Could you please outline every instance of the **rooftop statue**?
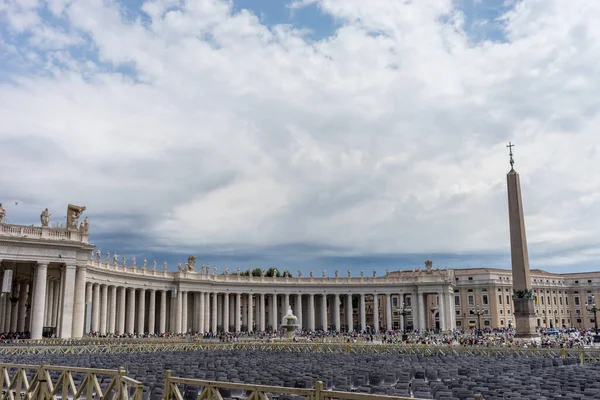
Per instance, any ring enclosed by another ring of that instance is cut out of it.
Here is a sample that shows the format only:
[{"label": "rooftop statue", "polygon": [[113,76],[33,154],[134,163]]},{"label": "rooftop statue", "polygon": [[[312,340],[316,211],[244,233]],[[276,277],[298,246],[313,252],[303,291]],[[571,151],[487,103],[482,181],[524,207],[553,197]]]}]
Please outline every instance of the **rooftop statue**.
[{"label": "rooftop statue", "polygon": [[40,220],[42,225],[42,227],[48,227],[50,223],[50,218],[51,214],[49,212],[47,207],[41,214],[40,216]]},{"label": "rooftop statue", "polygon": [[167,271],[167,264],[166,260],[163,264],[163,270],[166,271]]},{"label": "rooftop statue", "polygon": [[156,270],[157,267],[157,263],[155,259],[153,262],[153,270]]},{"label": "rooftop statue", "polygon": [[72,229],[77,230],[79,226],[79,219],[82,213],[86,210],[86,206],[78,206],[70,204],[69,203],[67,213],[67,229]]},{"label": "rooftop statue", "polygon": [[101,252],[99,247],[96,252],[96,258],[99,262],[101,259]]},{"label": "rooftop statue", "polygon": [[147,268],[147,260],[145,259],[143,260],[143,264],[142,268],[145,269]]},{"label": "rooftop statue", "polygon": [[132,256],[132,268],[135,268],[137,266],[136,261],[135,255],[133,258]]},{"label": "rooftop statue", "polygon": [[2,203],[0,203],[0,223],[3,223],[3,219],[4,219],[6,215],[6,211],[2,205]]},{"label": "rooftop statue", "polygon": [[187,262],[186,266],[186,271],[194,272],[196,271],[195,268],[196,256],[189,256]]}]

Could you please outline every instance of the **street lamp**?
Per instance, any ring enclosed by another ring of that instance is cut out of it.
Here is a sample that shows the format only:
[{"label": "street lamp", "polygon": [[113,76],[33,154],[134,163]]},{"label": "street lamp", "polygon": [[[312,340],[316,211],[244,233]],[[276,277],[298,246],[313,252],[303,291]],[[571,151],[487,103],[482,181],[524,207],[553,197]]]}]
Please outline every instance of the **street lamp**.
[{"label": "street lamp", "polygon": [[476,305],[476,310],[472,313],[476,315],[477,315],[477,335],[480,336],[481,336],[481,315],[483,315],[483,312],[479,304]]},{"label": "street lamp", "polygon": [[592,312],[594,316],[594,337],[593,341],[595,342],[599,342],[600,340],[598,336],[597,310],[598,312],[598,310],[596,306],[594,295],[592,295],[591,298],[591,303],[586,303],[586,307],[588,311]]},{"label": "street lamp", "polygon": [[402,331],[405,332],[406,332],[406,317],[408,314],[408,312],[406,308],[405,303],[401,303],[400,306],[400,308],[397,308],[396,311],[397,312],[402,316]]}]

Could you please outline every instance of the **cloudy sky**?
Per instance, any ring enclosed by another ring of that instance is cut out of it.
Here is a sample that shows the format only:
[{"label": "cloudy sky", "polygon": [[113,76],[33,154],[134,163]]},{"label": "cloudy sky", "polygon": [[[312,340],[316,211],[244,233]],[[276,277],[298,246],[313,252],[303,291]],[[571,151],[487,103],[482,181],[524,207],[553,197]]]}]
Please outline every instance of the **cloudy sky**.
[{"label": "cloudy sky", "polygon": [[92,241],[104,251],[175,264],[190,254],[198,255],[198,264],[248,268],[275,266],[292,270],[403,269],[421,266],[428,257],[441,267],[510,267],[505,173],[509,172],[507,142],[515,142],[515,168],[520,172],[532,268],[560,271],[598,270],[600,251],[600,178],[599,170],[600,2],[585,0],[422,0],[418,1],[384,0],[0,0],[0,198],[12,223],[39,224],[39,212],[48,206],[54,222],[64,222],[67,202],[87,206]]}]

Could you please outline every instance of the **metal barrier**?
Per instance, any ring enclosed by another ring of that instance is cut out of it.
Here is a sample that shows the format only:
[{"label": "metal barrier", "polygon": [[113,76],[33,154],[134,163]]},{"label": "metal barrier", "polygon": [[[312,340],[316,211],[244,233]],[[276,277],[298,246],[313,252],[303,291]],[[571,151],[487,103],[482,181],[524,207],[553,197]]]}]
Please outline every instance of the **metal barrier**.
[{"label": "metal barrier", "polygon": [[349,392],[332,391],[324,390],[322,381],[317,381],[314,388],[296,388],[223,382],[172,377],[170,369],[165,372],[165,388],[163,400],[183,400],[183,396],[180,389],[179,385],[191,386],[195,386],[201,389],[197,400],[224,400],[219,389],[227,389],[245,392],[248,400],[269,400],[269,394],[285,394],[303,397],[308,400],[322,400],[337,399],[360,400],[419,400],[414,398],[382,395],[364,394]]},{"label": "metal barrier", "polygon": [[[125,375],[125,369],[114,370],[70,367],[64,366],[43,365],[0,364],[0,387],[2,391],[1,400],[30,400],[83,399],[90,400],[94,397],[100,400],[142,400],[143,384]],[[77,384],[80,379],[75,379],[74,374],[83,375],[83,379]],[[32,378],[27,377],[35,371]]]},{"label": "metal barrier", "polygon": [[343,352],[363,354],[399,354],[429,356],[442,356],[446,355],[467,356],[510,357],[538,357],[572,359],[577,359],[581,363],[595,363],[600,362],[600,348],[524,348],[461,346],[451,345],[437,346],[381,344],[305,343],[283,342],[256,342],[248,341],[221,343],[196,341],[192,342],[167,342],[153,341],[146,343],[125,343],[113,342],[106,344],[59,346],[0,346],[0,355],[53,354],[113,354],[147,352],[180,351],[192,351],[237,350],[270,351],[338,353]]}]

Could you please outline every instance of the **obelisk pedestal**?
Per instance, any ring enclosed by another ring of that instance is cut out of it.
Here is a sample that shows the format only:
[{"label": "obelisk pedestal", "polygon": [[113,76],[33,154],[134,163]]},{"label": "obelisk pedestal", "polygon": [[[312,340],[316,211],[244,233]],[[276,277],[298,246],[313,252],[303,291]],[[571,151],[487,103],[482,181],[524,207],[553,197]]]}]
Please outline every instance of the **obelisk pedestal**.
[{"label": "obelisk pedestal", "polygon": [[530,274],[524,218],[521,195],[519,174],[512,167],[514,163],[512,156],[512,144],[508,144],[511,148],[510,158],[511,169],[507,176],[510,233],[513,288],[514,313],[516,328],[516,338],[525,339],[532,339],[539,338],[536,328],[535,305]]}]

